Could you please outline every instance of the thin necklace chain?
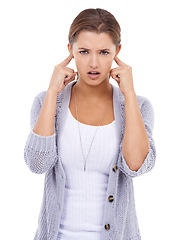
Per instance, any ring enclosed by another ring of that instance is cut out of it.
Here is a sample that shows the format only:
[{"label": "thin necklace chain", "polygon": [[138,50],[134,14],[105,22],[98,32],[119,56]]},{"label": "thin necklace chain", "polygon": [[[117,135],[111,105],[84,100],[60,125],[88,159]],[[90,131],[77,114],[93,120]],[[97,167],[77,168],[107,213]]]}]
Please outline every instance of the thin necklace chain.
[{"label": "thin necklace chain", "polygon": [[81,136],[79,123],[77,110],[76,97],[76,84],[74,90],[75,99],[76,115],[78,122],[78,126],[80,141],[82,153],[84,160],[84,172],[86,169],[86,163],[90,150],[96,134],[99,127],[102,121],[103,120],[107,110],[110,100],[112,96],[112,94],[110,95],[106,108],[100,121],[97,127],[91,143],[89,149],[88,153],[86,157],[85,158],[82,145],[82,141]]}]

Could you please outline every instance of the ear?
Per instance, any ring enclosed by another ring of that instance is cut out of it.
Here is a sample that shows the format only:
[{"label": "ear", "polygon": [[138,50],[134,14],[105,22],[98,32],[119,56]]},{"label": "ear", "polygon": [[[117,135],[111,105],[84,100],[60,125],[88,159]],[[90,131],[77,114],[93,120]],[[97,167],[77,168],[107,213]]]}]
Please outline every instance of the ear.
[{"label": "ear", "polygon": [[[71,44],[69,42],[68,45],[67,45],[69,53],[73,55],[72,48],[71,49]],[[73,57],[74,59],[74,56]]]},{"label": "ear", "polygon": [[120,44],[117,48],[115,56],[119,55],[118,54],[121,49],[121,45]]}]

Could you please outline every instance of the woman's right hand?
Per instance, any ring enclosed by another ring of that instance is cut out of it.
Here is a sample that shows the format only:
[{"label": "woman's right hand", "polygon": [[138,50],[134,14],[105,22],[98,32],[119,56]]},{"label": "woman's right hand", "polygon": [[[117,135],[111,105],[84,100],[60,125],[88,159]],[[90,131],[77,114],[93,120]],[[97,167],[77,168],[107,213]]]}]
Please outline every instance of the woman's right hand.
[{"label": "woman's right hand", "polygon": [[67,67],[66,67],[70,62],[73,57],[73,56],[71,53],[64,61],[54,67],[54,71],[52,75],[48,90],[51,90],[58,94],[61,91],[66,87],[66,85],[75,79],[77,72],[74,71],[74,70]]}]

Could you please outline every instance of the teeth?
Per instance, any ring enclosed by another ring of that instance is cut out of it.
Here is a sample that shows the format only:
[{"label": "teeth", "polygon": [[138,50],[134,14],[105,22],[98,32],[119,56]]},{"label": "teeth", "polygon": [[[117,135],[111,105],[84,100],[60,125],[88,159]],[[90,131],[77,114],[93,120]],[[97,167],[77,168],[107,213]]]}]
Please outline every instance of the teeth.
[{"label": "teeth", "polygon": [[97,72],[90,72],[90,74],[95,74],[93,75],[98,74],[100,73]]}]

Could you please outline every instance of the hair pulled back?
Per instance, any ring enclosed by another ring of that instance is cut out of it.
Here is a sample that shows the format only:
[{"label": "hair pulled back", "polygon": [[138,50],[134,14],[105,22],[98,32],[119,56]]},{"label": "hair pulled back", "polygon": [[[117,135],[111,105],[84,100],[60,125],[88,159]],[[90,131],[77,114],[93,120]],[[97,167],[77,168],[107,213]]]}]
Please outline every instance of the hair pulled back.
[{"label": "hair pulled back", "polygon": [[121,29],[119,24],[116,19],[111,13],[106,10],[100,8],[92,9],[94,8],[91,8],[84,10],[78,14],[76,18],[73,21],[70,27],[68,38],[69,42],[72,48],[74,42],[75,42],[79,33],[83,30],[91,31],[92,32],[101,33],[105,32],[109,34],[111,37],[116,47],[121,46]]}]

